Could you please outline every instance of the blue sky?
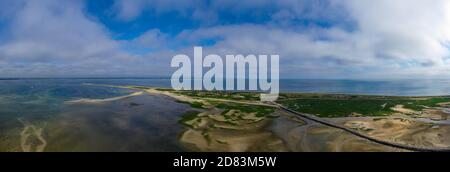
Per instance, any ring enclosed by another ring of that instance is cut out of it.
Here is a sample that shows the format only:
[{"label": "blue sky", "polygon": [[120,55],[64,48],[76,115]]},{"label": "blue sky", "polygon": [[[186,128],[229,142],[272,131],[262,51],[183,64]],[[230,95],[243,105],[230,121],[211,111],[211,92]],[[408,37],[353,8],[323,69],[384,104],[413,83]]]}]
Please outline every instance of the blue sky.
[{"label": "blue sky", "polygon": [[450,18],[450,2],[445,0],[437,0],[432,5],[426,0],[248,0],[83,0],[68,1],[48,0],[18,0],[14,1],[0,0],[0,77],[42,77],[99,76],[169,76],[175,69],[170,68],[170,58],[179,53],[191,54],[193,46],[204,46],[205,53],[213,53],[221,55],[232,54],[280,54],[281,78],[339,78],[350,79],[419,78],[447,78],[450,74],[449,62]]}]

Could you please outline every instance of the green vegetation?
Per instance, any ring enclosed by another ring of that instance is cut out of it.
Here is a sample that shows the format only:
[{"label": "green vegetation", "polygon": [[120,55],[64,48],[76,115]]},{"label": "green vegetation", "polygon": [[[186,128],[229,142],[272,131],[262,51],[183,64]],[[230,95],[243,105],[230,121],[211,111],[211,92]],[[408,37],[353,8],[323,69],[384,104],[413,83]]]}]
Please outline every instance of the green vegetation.
[{"label": "green vegetation", "polygon": [[225,111],[224,113],[228,112],[230,110],[235,109],[233,110],[238,110],[245,113],[256,113],[255,116],[258,117],[265,117],[269,115],[274,112],[275,112],[275,108],[271,107],[262,106],[252,105],[241,104],[233,103],[221,103],[215,106],[218,108],[226,110]]},{"label": "green vegetation", "polygon": [[409,100],[405,103],[400,103],[398,104],[403,104],[405,108],[411,109],[413,110],[420,111],[424,109],[426,107],[438,107],[438,105],[437,104],[446,102],[450,102],[450,98],[440,97],[435,97],[437,98],[419,99],[415,99]]},{"label": "green vegetation", "polygon": [[202,135],[204,138],[208,143],[209,145],[211,142],[211,138],[208,132],[209,131],[204,131],[203,130]]},{"label": "green vegetation", "polygon": [[228,143],[223,141],[217,140],[216,138],[216,142],[220,144],[228,145]]},{"label": "green vegetation", "polygon": [[189,102],[181,101],[177,100],[176,102],[180,103],[189,104],[192,108],[203,109],[204,109],[204,104],[201,102],[195,101],[197,102]]},{"label": "green vegetation", "polygon": [[239,100],[254,100],[258,101],[260,97],[259,98],[259,93],[243,92],[234,92],[216,91],[174,91],[174,93],[192,97],[203,98],[213,98],[220,99]]},{"label": "green vegetation", "polygon": [[155,90],[162,91],[175,91],[173,89],[167,88],[158,88]]},{"label": "green vegetation", "polygon": [[199,112],[195,111],[192,111],[188,112],[182,116],[183,117],[179,120],[179,124],[180,123],[184,125],[188,125],[190,127],[192,127],[187,124],[187,122],[195,119],[198,117]]},{"label": "green vegetation", "polygon": [[[397,105],[401,105],[405,108],[417,111],[421,111],[425,108],[430,107],[437,107],[439,103],[450,102],[450,97],[406,97],[359,95],[329,94],[301,93],[303,94],[293,93],[281,93],[278,102],[291,109],[300,112],[312,114],[322,117],[345,117],[358,115],[365,116],[384,116],[389,115],[395,112],[392,108]],[[223,103],[212,100],[211,99],[222,99],[240,101],[259,101],[259,93],[255,92],[237,92],[215,91],[175,91],[171,89],[158,88],[159,91],[170,91],[173,93],[201,99],[204,98],[211,98],[206,100],[210,104],[216,107],[224,110],[223,115],[233,109],[246,113],[256,113],[256,117],[265,117],[275,111],[275,108],[260,106],[235,103]],[[193,108],[201,109],[205,109],[203,102],[185,102],[179,101],[177,102],[188,104]],[[148,89],[148,87],[138,86],[133,86],[130,88],[143,89]]]},{"label": "green vegetation", "polygon": [[314,114],[320,117],[345,117],[350,116],[355,113],[365,116],[383,116],[391,114],[395,112],[391,108],[397,105],[403,105],[405,108],[420,111],[427,107],[436,107],[438,103],[450,102],[450,98],[446,97],[427,97],[423,98],[405,97],[368,96],[353,95],[313,94],[283,94],[281,99],[278,102],[291,109],[305,113]]},{"label": "green vegetation", "polygon": [[128,86],[129,88],[136,89],[140,89],[145,90],[150,88],[151,87],[141,86]]},{"label": "green vegetation", "polygon": [[[354,113],[362,114],[368,116],[380,116],[389,114],[393,112],[390,108],[396,105],[380,100],[334,100],[312,99],[298,99],[296,100],[283,101],[282,104],[293,110],[306,113],[314,114],[320,117],[342,117],[349,116]],[[385,104],[387,105],[383,106]]]}]

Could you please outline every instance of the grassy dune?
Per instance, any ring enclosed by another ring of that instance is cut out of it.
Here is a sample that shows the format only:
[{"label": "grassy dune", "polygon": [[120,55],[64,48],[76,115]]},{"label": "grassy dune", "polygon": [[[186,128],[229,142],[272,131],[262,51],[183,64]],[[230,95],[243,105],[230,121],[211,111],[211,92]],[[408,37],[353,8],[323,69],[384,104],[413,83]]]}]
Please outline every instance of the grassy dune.
[{"label": "grassy dune", "polygon": [[397,105],[401,105],[405,108],[417,111],[421,111],[428,107],[439,107],[438,103],[450,102],[450,97],[398,97],[376,96],[347,95],[303,94],[283,94],[281,99],[278,102],[291,109],[301,112],[314,114],[320,117],[346,117],[356,113],[363,116],[382,116],[389,115],[395,112],[392,108]]},{"label": "grassy dune", "polygon": [[[398,105],[402,105],[403,108],[415,111],[422,111],[427,108],[447,106],[440,104],[450,102],[450,97],[446,96],[426,97],[414,97],[392,96],[357,95],[333,94],[298,93],[297,93],[281,93],[277,102],[293,110],[300,112],[312,114],[322,117],[326,117],[330,118],[335,117],[364,116],[385,116],[390,115],[396,112],[393,108]],[[235,92],[213,91],[176,91],[168,89],[157,89],[160,91],[168,91],[177,94],[199,99],[206,98],[231,100],[236,101],[259,101],[260,92]],[[236,109],[245,112],[255,112],[258,114],[267,114],[272,110],[268,110],[263,107],[242,105],[233,104],[235,105],[215,103],[208,101],[217,107],[225,110]],[[203,108],[203,104],[199,102],[192,103],[188,103],[195,108]],[[146,87],[134,87],[139,89],[143,89]]]}]

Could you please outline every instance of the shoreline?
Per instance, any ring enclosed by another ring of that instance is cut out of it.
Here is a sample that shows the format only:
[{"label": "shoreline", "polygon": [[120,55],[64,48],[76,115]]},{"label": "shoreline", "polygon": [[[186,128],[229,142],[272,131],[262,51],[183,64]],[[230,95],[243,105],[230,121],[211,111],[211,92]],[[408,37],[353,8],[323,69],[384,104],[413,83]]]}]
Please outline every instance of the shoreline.
[{"label": "shoreline", "polygon": [[[340,96],[338,95],[349,96],[359,96],[376,97],[397,98],[450,98],[450,94],[446,95],[422,95],[424,96],[418,95],[399,95],[377,94],[350,93],[332,92],[311,92],[289,91],[284,91],[280,90],[280,95],[285,94],[291,94],[312,95],[335,95]],[[92,86],[97,86],[118,88],[131,89],[139,89],[137,88],[129,88],[132,87],[144,87],[153,89],[158,90],[158,89],[175,91],[175,90],[169,87],[144,86],[142,85],[120,85],[100,84],[88,83],[84,83],[81,85]],[[195,90],[180,90],[183,91],[194,91],[213,92],[234,93],[253,93],[258,94],[263,93],[265,92],[257,91],[235,90],[233,91],[229,90],[221,91]]]},{"label": "shoreline", "polygon": [[138,92],[135,92],[127,95],[115,97],[108,98],[102,99],[93,99],[85,98],[74,100],[65,101],[64,103],[71,104],[80,104],[101,103],[113,101],[130,98],[133,97],[138,96],[144,94],[144,92],[142,91]]},{"label": "shoreline", "polygon": [[[406,148],[406,150],[421,151],[447,151],[441,147],[434,147],[437,145],[441,145],[447,142],[442,143],[438,140],[432,142],[433,146],[429,145],[425,146],[424,143],[429,144],[428,142],[420,141],[412,143],[396,140],[391,140],[391,138],[383,136],[380,138],[376,137],[370,132],[366,132],[357,127],[358,128],[349,127],[337,121],[343,120],[360,125],[361,124],[371,126],[379,122],[378,118],[385,118],[381,121],[386,124],[391,123],[395,126],[416,126],[423,121],[417,120],[413,118],[403,118],[400,116],[394,116],[390,115],[384,116],[366,116],[367,122],[369,124],[365,124],[351,116],[332,118],[321,118],[311,114],[298,112],[293,110],[291,113],[296,114],[301,113],[322,120],[322,119],[333,123],[331,128],[336,128],[341,129],[363,139],[370,138],[367,140],[371,143],[388,143],[380,145],[396,148]],[[173,90],[154,87],[136,86],[126,86],[104,85],[88,84],[86,85],[116,87],[120,88],[141,90],[151,94],[159,94],[171,97],[176,100],[190,104],[201,102],[200,108],[208,107],[206,108],[210,110],[216,108],[215,105],[211,105],[210,101],[225,103],[234,103],[243,104],[251,106],[264,106],[266,103],[252,99],[234,100],[232,96],[231,98],[218,93],[236,93],[236,92],[222,92],[194,91],[194,95],[186,94],[190,91],[183,92]],[[210,147],[209,140],[211,136],[207,133],[212,132],[213,137],[216,130],[216,128],[208,129],[206,124],[210,123],[214,127],[216,122],[212,122],[210,121],[226,122],[230,121],[222,121],[208,115],[208,117],[198,116],[190,121],[199,126],[200,130],[196,130],[188,127],[181,136],[181,142],[187,142],[191,145],[197,143],[201,146],[200,150],[210,150],[214,151],[214,149]],[[312,94],[292,93],[293,95],[302,96],[315,96],[320,95],[319,97],[313,98],[319,100],[335,96],[335,99],[330,100],[338,100],[344,97],[343,100],[354,95],[328,94]],[[358,103],[359,100],[370,99],[380,100],[384,101],[399,98],[398,96],[393,97],[385,96],[361,96],[363,99],[356,99]],[[443,98],[441,97],[400,97],[411,101],[417,101],[426,100],[434,98]],[[400,130],[405,133],[402,137],[409,138],[411,133],[409,133],[416,129],[409,129],[407,127]],[[409,120],[413,123],[408,123],[396,122],[396,120]],[[446,129],[440,132],[446,132],[447,125],[434,124]],[[224,144],[223,140],[216,140],[217,144]],[[419,133],[430,137],[427,132]],[[206,96],[200,96],[206,93],[214,93]],[[184,134],[188,134],[190,139],[186,139]],[[337,131],[329,130],[332,134]],[[300,97],[294,99],[302,99],[305,97]],[[214,96],[219,96],[221,98],[214,98]],[[281,105],[276,107],[283,109]],[[238,95],[241,93],[246,93],[244,92],[237,92]],[[335,146],[340,147],[337,142]],[[218,116],[225,116],[219,113]],[[314,126],[317,121],[311,124]],[[381,106],[385,109],[385,104]],[[201,123],[196,124],[197,120]],[[285,149],[280,147],[280,150]],[[306,119],[300,118],[304,121]],[[385,134],[389,137],[388,133]],[[281,93],[282,95],[287,93]],[[213,96],[212,98],[207,96]],[[390,129],[382,129],[386,130]],[[335,137],[339,138],[343,137]]]}]

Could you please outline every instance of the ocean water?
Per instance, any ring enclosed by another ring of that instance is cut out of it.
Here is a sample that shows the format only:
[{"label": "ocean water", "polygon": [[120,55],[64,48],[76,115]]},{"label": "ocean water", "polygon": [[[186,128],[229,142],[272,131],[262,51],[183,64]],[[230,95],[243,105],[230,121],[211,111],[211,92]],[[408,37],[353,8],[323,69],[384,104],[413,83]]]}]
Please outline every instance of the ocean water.
[{"label": "ocean water", "polygon": [[[119,85],[137,85],[144,86],[165,87],[170,88],[170,79],[156,79],[130,78],[131,79],[118,78],[114,79],[0,79],[0,122],[4,117],[13,114],[19,114],[24,116],[31,115],[30,118],[38,118],[59,112],[64,101],[82,98],[93,98],[98,99],[119,96],[129,94],[132,90],[104,87],[87,86],[82,83],[108,84]],[[450,95],[450,80],[403,80],[381,81],[330,80],[308,80],[282,79],[280,82],[280,88],[281,92],[327,93],[365,94],[376,95],[407,96],[433,96]]]},{"label": "ocean water", "polygon": [[[321,93],[332,93],[355,94],[382,95],[395,96],[437,96],[450,95],[450,80],[439,79],[419,80],[408,79],[400,80],[324,80],[302,79],[280,79],[280,92]],[[140,85],[171,88],[170,79],[117,79],[111,80],[105,79],[107,80],[88,80],[88,82],[111,84],[120,84]]]},{"label": "ocean water", "polygon": [[147,85],[148,81],[141,82],[132,80],[62,79],[9,79],[0,81],[0,152],[7,151],[37,151],[41,150],[48,151],[180,151],[184,150],[178,145],[177,139],[182,130],[182,126],[177,123],[182,115],[192,110],[189,105],[178,103],[169,97],[145,94],[130,98],[98,104],[71,104],[66,101],[84,98],[100,99],[128,95],[136,90],[83,85],[83,83],[113,84],[122,85]]},{"label": "ocean water", "polygon": [[284,80],[280,80],[280,88],[281,92],[291,92],[324,93],[337,93],[352,94],[377,95],[400,96],[439,96],[450,95],[450,80],[412,80],[414,79],[406,80],[367,81],[359,80],[306,80],[286,79]]},{"label": "ocean water", "polygon": [[[407,80],[332,80],[295,79],[294,79],[280,79],[280,88],[281,92],[327,93],[363,94],[387,95],[394,96],[427,96],[450,95],[450,80],[439,79],[417,80],[411,79]],[[51,90],[50,93],[59,97],[91,97],[114,96],[119,92],[111,88],[96,88],[80,87],[81,84],[86,83],[122,85],[135,85],[161,87],[171,88],[170,79],[158,78],[110,78],[108,79],[16,79],[0,80],[0,95],[15,93],[25,95],[32,95],[38,92],[43,92]]]},{"label": "ocean water", "polygon": [[[101,104],[74,105],[65,103],[66,101],[84,98],[102,99],[130,94],[134,90],[84,85],[85,83],[121,85],[138,85],[143,86],[166,87],[170,88],[170,79],[121,78],[109,79],[0,79],[0,151],[23,151],[24,145],[20,143],[25,142],[25,148],[44,146],[46,151],[178,151],[183,150],[176,142],[182,128],[178,121],[182,115],[192,110],[188,105],[179,103],[167,97],[147,94],[124,100]],[[281,92],[330,93],[363,94],[402,96],[425,96],[450,95],[450,80],[411,80],[377,81],[331,80],[304,80],[282,79],[280,83]],[[45,137],[45,141],[39,140]]]}]

